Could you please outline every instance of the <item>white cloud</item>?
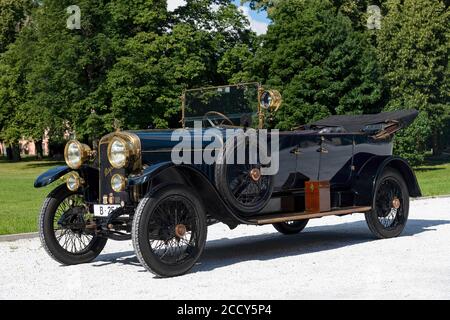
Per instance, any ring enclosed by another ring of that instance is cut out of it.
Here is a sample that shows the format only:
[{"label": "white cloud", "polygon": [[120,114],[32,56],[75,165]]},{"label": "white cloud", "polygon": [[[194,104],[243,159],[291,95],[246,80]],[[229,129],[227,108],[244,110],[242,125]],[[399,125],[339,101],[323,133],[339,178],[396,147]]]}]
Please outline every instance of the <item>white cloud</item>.
[{"label": "white cloud", "polygon": [[186,5],[186,0],[167,0],[167,10],[169,11],[173,11],[179,7],[182,6]]},{"label": "white cloud", "polygon": [[250,28],[259,35],[264,34],[267,32],[268,24],[264,22],[258,21],[252,18],[250,14],[250,8],[244,6],[240,6],[239,9],[243,14],[249,21],[250,25]]}]

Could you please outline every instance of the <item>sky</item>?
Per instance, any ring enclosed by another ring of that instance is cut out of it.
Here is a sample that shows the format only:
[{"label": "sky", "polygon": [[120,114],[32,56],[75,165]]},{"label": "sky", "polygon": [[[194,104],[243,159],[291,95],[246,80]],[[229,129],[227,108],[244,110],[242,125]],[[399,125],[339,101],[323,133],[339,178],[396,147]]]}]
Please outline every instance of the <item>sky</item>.
[{"label": "sky", "polygon": [[[240,0],[232,0],[240,9],[250,22],[250,28],[258,34],[262,34],[266,33],[268,24],[270,22],[267,17],[266,12],[258,12],[250,9],[248,5],[240,6]],[[178,7],[186,4],[186,0],[167,0],[168,4],[168,11],[172,11]]]}]

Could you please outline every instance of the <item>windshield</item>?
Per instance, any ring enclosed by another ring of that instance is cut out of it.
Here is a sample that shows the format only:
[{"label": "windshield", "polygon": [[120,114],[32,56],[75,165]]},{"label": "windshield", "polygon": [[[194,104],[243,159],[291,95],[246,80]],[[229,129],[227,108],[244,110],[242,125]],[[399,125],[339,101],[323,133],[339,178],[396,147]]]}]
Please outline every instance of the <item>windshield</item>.
[{"label": "windshield", "polygon": [[184,94],[184,127],[194,127],[194,121],[201,121],[203,126],[209,127],[214,126],[234,126],[251,127],[257,125],[258,103],[258,91],[261,86],[257,83],[244,84],[186,90]]}]

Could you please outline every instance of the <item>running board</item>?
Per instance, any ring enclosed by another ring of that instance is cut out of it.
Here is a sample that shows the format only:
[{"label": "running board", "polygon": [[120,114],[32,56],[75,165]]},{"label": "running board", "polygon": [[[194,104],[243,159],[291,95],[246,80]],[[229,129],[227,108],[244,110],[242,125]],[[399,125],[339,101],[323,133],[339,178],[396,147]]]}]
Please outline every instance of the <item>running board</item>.
[{"label": "running board", "polygon": [[283,222],[300,220],[318,218],[326,216],[335,215],[343,215],[355,213],[363,213],[371,210],[372,208],[368,206],[360,207],[354,206],[356,207],[347,207],[334,210],[326,212],[314,213],[311,214],[306,212],[282,214],[280,215],[275,214],[258,217],[250,220],[253,223],[260,225],[278,223]]}]

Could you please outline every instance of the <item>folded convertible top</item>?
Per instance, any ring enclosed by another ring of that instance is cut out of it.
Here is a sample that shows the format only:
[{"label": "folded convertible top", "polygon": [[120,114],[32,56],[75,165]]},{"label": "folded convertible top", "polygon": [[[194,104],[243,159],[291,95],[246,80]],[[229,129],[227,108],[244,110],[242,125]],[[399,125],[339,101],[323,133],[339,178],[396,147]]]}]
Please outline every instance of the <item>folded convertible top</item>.
[{"label": "folded convertible top", "polygon": [[321,129],[329,127],[341,128],[340,132],[366,132],[374,133],[382,131],[388,128],[395,129],[392,133],[409,125],[413,122],[418,115],[418,111],[414,109],[407,110],[402,110],[390,112],[384,112],[376,114],[354,115],[335,115],[315,122],[308,125],[309,129]]}]

